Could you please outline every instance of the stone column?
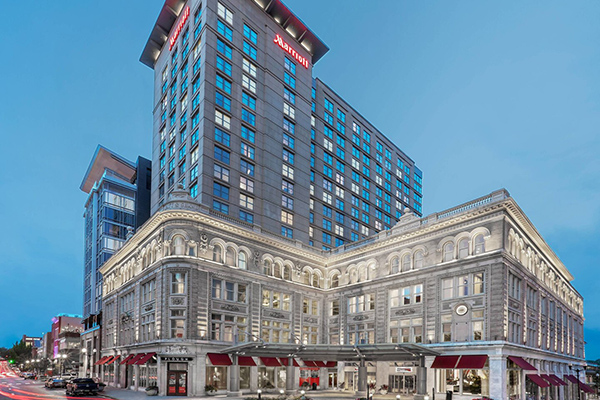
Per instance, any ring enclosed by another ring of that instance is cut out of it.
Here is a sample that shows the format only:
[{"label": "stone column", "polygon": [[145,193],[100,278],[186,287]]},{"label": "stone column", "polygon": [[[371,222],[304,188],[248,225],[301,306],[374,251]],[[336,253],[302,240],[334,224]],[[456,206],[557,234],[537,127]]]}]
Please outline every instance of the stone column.
[{"label": "stone column", "polygon": [[295,368],[293,364],[294,360],[294,358],[292,357],[288,357],[288,364],[286,367],[286,393],[289,394],[293,394],[295,390]]},{"label": "stone column", "polygon": [[166,374],[167,376],[166,366],[164,362],[162,362],[161,356],[157,356],[157,384],[159,391],[159,395],[162,396],[166,396],[167,392],[167,381]]},{"label": "stone column", "polygon": [[506,359],[503,355],[489,355],[490,381],[490,397],[494,399],[507,399],[507,388],[506,384],[507,380]]},{"label": "stone column", "polygon": [[419,360],[419,367],[417,367],[417,371],[416,378],[417,379],[416,386],[416,393],[414,397],[415,400],[420,400],[424,399],[427,394],[427,369],[425,366],[425,357],[421,356]]},{"label": "stone column", "polygon": [[196,370],[195,377],[196,385],[197,389],[195,395],[197,396],[201,395],[205,395],[205,390],[204,390],[206,383],[206,353],[202,354],[197,354],[195,360]]},{"label": "stone column", "polygon": [[134,390],[137,391],[139,387],[140,373],[140,368],[137,364],[133,366],[133,375],[134,373],[136,380],[135,378]]},{"label": "stone column", "polygon": [[358,376],[357,391],[361,394],[366,393],[367,385],[367,367],[364,360],[361,360],[359,364],[358,371]]},{"label": "stone column", "polygon": [[238,355],[232,353],[232,365],[228,366],[229,372],[229,389],[227,393],[228,397],[236,397],[241,395],[240,386],[240,371],[238,361]]}]

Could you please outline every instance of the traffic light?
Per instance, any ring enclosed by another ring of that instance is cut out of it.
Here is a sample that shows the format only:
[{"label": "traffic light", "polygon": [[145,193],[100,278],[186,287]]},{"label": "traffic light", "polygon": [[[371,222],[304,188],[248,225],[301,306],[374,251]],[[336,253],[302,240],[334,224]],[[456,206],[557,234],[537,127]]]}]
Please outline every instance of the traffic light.
[{"label": "traffic light", "polygon": [[9,364],[14,364],[15,362],[15,360],[14,359],[10,359],[9,362]]}]

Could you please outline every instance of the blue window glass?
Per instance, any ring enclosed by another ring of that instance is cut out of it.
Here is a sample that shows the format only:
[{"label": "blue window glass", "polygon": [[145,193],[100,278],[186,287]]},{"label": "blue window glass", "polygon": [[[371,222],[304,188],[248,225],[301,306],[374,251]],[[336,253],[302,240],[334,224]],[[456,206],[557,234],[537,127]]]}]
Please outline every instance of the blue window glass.
[{"label": "blue window glass", "polygon": [[314,140],[315,140],[316,136],[316,134],[314,128],[311,128],[311,139]]},{"label": "blue window glass", "polygon": [[186,75],[187,75],[189,68],[188,63],[185,63],[182,69],[182,77]]},{"label": "blue window glass", "polygon": [[329,127],[325,126],[324,127],[324,135],[331,139],[333,139],[333,132]]},{"label": "blue window glass", "polygon": [[180,148],[179,153],[179,160],[181,160],[185,158],[186,154],[186,146],[185,144]]},{"label": "blue window glass", "polygon": [[324,152],[323,158],[325,163],[332,165],[333,163],[333,159],[332,155],[331,155],[326,152]]},{"label": "blue window glass", "polygon": [[370,176],[370,170],[367,166],[363,166],[362,169],[363,174],[367,176]]},{"label": "blue window glass", "polygon": [[337,117],[339,121],[344,122],[346,121],[346,114],[339,109],[337,111]]},{"label": "blue window glass", "polygon": [[201,60],[199,59],[194,63],[193,68],[193,72],[194,76],[200,69],[201,65]]},{"label": "blue window glass", "polygon": [[160,146],[160,151],[161,153],[165,152],[166,148],[166,142],[167,141],[163,140]]},{"label": "blue window glass", "polygon": [[216,77],[216,87],[222,90],[228,94],[231,94],[231,82],[230,82],[221,76],[217,74]]},{"label": "blue window glass", "polygon": [[314,213],[310,212],[309,215],[309,221],[310,223],[314,223]]},{"label": "blue window glass", "polygon": [[257,50],[251,45],[248,42],[244,41],[243,44],[243,52],[248,55],[248,56],[254,60],[257,60]]},{"label": "blue window glass", "polygon": [[255,133],[251,130],[245,126],[242,125],[241,130],[241,132],[242,138],[252,143],[255,143]]},{"label": "blue window glass", "polygon": [[370,211],[370,205],[368,203],[364,202],[363,201],[362,207],[363,211],[368,212]]},{"label": "blue window glass", "polygon": [[363,189],[362,192],[362,197],[366,200],[368,201],[370,197],[370,193],[367,191]]},{"label": "blue window glass", "polygon": [[367,224],[369,223],[369,219],[370,219],[369,215],[365,214],[364,212],[362,215],[362,221],[366,223]]},{"label": "blue window glass", "polygon": [[359,223],[357,221],[353,220],[351,220],[351,228],[355,230],[359,230]]},{"label": "blue window glass", "polygon": [[230,59],[232,59],[232,48],[220,39],[217,39],[217,51],[222,54],[226,57]]},{"label": "blue window glass", "polygon": [[217,25],[217,31],[222,35],[229,41],[233,41],[233,31],[220,20],[218,20]]},{"label": "blue window glass", "polygon": [[255,148],[243,142],[241,142],[241,153],[242,155],[251,159],[254,159],[255,157]]},{"label": "blue window glass", "polygon": [[285,149],[283,149],[283,155],[282,153],[283,160],[293,165],[294,163],[294,154],[289,151]]},{"label": "blue window glass", "polygon": [[352,208],[351,213],[354,218],[359,218],[359,214],[360,214],[358,209],[354,208]]},{"label": "blue window glass", "polygon": [[229,147],[230,145],[230,135],[227,133],[217,128],[215,128],[215,141],[216,141],[224,145]]},{"label": "blue window glass", "polygon": [[316,90],[313,86],[311,93],[312,100],[313,99],[317,98],[316,97]]},{"label": "blue window glass", "polygon": [[292,150],[293,148],[294,150],[295,142],[294,138],[284,133],[283,134],[283,144],[291,148]]},{"label": "blue window glass", "polygon": [[242,109],[242,120],[247,123],[253,126],[257,125],[256,124],[256,118],[254,114],[245,109]]},{"label": "blue window glass", "polygon": [[161,93],[164,94],[166,92],[168,85],[168,81],[165,81],[163,84]]},{"label": "blue window glass", "polygon": [[225,96],[221,93],[217,91],[216,93],[215,91],[215,103],[219,106],[223,108],[228,111],[231,111],[231,100],[227,97]]},{"label": "blue window glass", "polygon": [[389,182],[385,182],[384,185],[386,190],[391,191],[391,184]]},{"label": "blue window glass", "polygon": [[247,212],[242,210],[240,210],[239,213],[240,219],[244,221],[249,223],[253,223],[254,222],[254,218],[253,214]]},{"label": "blue window glass", "polygon": [[290,228],[283,226],[281,228],[281,235],[288,238],[293,238],[293,230]]},{"label": "blue window glass", "polygon": [[370,142],[371,138],[370,133],[366,132],[368,131],[363,131],[363,139],[368,142]]},{"label": "blue window glass", "polygon": [[352,169],[352,174],[351,176],[352,180],[358,183],[360,183],[360,175],[356,172],[353,170]]},{"label": "blue window glass", "polygon": [[336,208],[337,208],[342,211],[344,210],[344,207],[345,205],[343,201],[337,198],[335,200]]},{"label": "blue window glass", "polygon": [[227,151],[219,147],[215,147],[214,150],[214,159],[222,162],[226,164],[229,164],[230,160],[230,153]]},{"label": "blue window glass", "polygon": [[191,135],[191,144],[192,146],[197,143],[199,138],[199,134],[197,130]]},{"label": "blue window glass", "polygon": [[215,200],[213,200],[213,209],[222,213],[227,214],[229,213],[229,207],[228,205]]},{"label": "blue window glass", "polygon": [[244,92],[242,94],[242,100],[243,104],[252,109],[252,110],[256,110],[256,99],[248,94]]},{"label": "blue window glass", "polygon": [[310,161],[310,165],[313,169],[315,166],[315,158],[312,156],[311,156]]},{"label": "blue window glass", "polygon": [[352,140],[354,144],[357,144],[355,145],[360,146],[360,140],[359,136],[358,136],[354,134],[353,135]]},{"label": "blue window glass", "polygon": [[315,181],[315,172],[313,171],[311,171],[310,176],[310,181],[313,182]]},{"label": "blue window glass", "polygon": [[250,163],[245,160],[241,159],[240,162],[240,172],[244,173],[250,176],[254,176],[254,173],[255,169],[254,165]]},{"label": "blue window glass", "polygon": [[248,25],[244,24],[243,33],[246,38],[249,39],[252,43],[257,44],[257,33],[251,28]]},{"label": "blue window glass", "polygon": [[343,225],[344,223],[344,214],[337,212],[336,213],[336,221],[339,223]]},{"label": "blue window glass", "polygon": [[284,62],[284,68],[289,71],[290,71],[291,74],[295,75],[296,73],[296,66],[294,62],[289,59],[290,58],[285,57]]},{"label": "blue window glass", "polygon": [[195,94],[199,89],[201,82],[199,79],[196,79],[193,83],[192,95],[193,94]]},{"label": "blue window glass", "polygon": [[177,74],[178,68],[178,64],[174,64],[176,65],[173,65],[171,72],[171,78],[175,78],[175,77]]},{"label": "blue window glass", "polygon": [[333,113],[334,109],[333,103],[326,98],[324,98],[324,105],[325,109],[332,113]]},{"label": "blue window glass", "polygon": [[342,136],[338,135],[336,135],[336,140],[337,144],[343,148],[345,147],[345,140]]},{"label": "blue window glass", "polygon": [[324,175],[330,178],[334,177],[333,176],[333,173],[332,168],[329,167],[325,165],[323,167],[323,171]]},{"label": "blue window glass", "polygon": [[330,230],[332,229],[332,225],[331,221],[324,219],[322,221],[322,225],[323,229]]},{"label": "blue window glass", "polygon": [[332,216],[332,209],[329,207],[325,205],[323,205],[323,216],[329,218],[333,217]]},{"label": "blue window glass", "polygon": [[351,241],[357,241],[359,238],[358,234],[354,232],[351,232]]},{"label": "blue window glass", "polygon": [[229,76],[231,76],[232,72],[232,67],[230,63],[229,63],[219,56],[216,56],[216,64],[217,68]]},{"label": "blue window glass", "polygon": [[390,211],[391,213],[391,206],[389,204],[385,204],[384,207],[385,211],[389,213]]},{"label": "blue window glass", "polygon": [[391,165],[390,161],[386,160],[385,161],[385,167],[386,169],[390,169],[391,171]]},{"label": "blue window glass", "polygon": [[181,117],[180,124],[180,125],[184,125],[187,121],[187,112],[184,112]]},{"label": "blue window glass", "polygon": [[176,123],[177,117],[176,113],[173,113],[170,117],[170,127],[173,127]]},{"label": "blue window glass", "polygon": [[284,75],[284,82],[289,86],[294,89],[295,89],[296,85],[296,81],[294,77],[293,77],[287,72],[285,72]]},{"label": "blue window glass", "polygon": [[196,198],[198,194],[198,184],[196,183],[190,187],[190,195],[192,198]]},{"label": "blue window glass", "polygon": [[296,133],[295,132],[295,124],[292,122],[284,118],[283,123],[283,129],[292,134]]},{"label": "blue window glass", "polygon": [[332,237],[331,234],[330,234],[323,232],[322,235],[322,239],[323,243],[331,244]]},{"label": "blue window glass", "polygon": [[370,153],[370,145],[368,144],[364,141],[362,146],[364,151],[368,154]]},{"label": "blue window glass", "polygon": [[175,80],[175,82],[174,80],[170,89],[170,93],[171,95],[175,95],[177,92],[177,80]]},{"label": "blue window glass", "polygon": [[341,161],[337,160],[336,161],[336,166],[337,170],[341,172],[345,172],[345,166]]},{"label": "blue window glass", "polygon": [[341,148],[337,147],[336,152],[337,157],[343,160],[345,159],[345,153]]},{"label": "blue window glass", "polygon": [[344,240],[339,238],[335,238],[335,247],[342,246],[344,244]]},{"label": "blue window glass", "polygon": [[229,199],[229,188],[214,181],[213,186],[213,195],[224,199],[227,200]]},{"label": "blue window glass", "polygon": [[284,87],[284,99],[291,103],[291,104],[295,104],[295,94],[288,89]]},{"label": "blue window glass", "polygon": [[329,113],[325,111],[324,114],[324,119],[328,124],[333,125],[333,116],[329,114]]},{"label": "blue window glass", "polygon": [[345,126],[339,122],[337,124],[337,129],[340,133],[345,134]]}]

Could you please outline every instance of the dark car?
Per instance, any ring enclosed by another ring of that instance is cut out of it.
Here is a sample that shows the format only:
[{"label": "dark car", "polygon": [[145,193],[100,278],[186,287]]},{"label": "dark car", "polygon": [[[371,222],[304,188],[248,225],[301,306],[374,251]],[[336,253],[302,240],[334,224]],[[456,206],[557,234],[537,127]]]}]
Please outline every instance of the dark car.
[{"label": "dark car", "polygon": [[66,390],[66,395],[74,395],[87,394],[96,395],[99,390],[98,385],[93,379],[89,378],[76,378],[67,383]]}]

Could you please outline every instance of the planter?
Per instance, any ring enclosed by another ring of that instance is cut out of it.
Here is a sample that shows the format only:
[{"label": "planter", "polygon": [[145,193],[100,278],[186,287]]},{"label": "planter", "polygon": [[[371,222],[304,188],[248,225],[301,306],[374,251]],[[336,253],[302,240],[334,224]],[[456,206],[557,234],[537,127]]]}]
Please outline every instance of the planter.
[{"label": "planter", "polygon": [[150,387],[152,388],[147,388],[145,389],[147,397],[148,396],[157,396],[158,394],[158,387]]}]

